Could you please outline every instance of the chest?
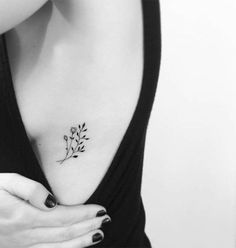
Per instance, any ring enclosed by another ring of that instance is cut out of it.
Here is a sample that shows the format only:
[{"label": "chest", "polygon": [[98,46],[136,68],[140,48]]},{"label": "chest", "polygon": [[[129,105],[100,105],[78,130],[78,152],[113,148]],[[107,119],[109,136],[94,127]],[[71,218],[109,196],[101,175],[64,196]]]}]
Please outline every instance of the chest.
[{"label": "chest", "polygon": [[[8,50],[15,90],[19,106],[30,136],[35,138],[43,128],[37,119],[46,120],[44,114],[54,110],[55,106],[62,107],[62,98],[73,104],[78,101],[78,97],[84,101],[84,105],[94,104],[101,102],[100,107],[115,104],[113,108],[126,106],[125,96],[136,98],[138,93],[137,80],[142,72],[142,20],[141,5],[134,1],[117,0],[112,2],[105,0],[99,1],[99,5],[96,1],[69,0],[71,1],[51,1],[31,17],[8,33],[7,38]],[[40,110],[35,115],[35,121],[31,114],[34,109]],[[49,125],[45,120],[44,126]],[[123,102],[119,101],[123,95]]]},{"label": "chest", "polygon": [[[10,63],[15,91],[18,104],[25,127],[45,174],[58,198],[65,204],[71,204],[85,201],[96,188],[104,175],[121,141],[133,114],[139,96],[142,78],[143,65],[142,42],[142,17],[141,4],[136,1],[119,0],[109,1],[105,0],[97,1],[96,0],[51,1],[27,20],[10,31],[6,36]],[[59,168],[56,162],[62,156],[61,151],[63,147],[60,140],[70,127],[80,122],[86,122],[89,127],[91,142],[86,155],[69,163],[69,166]]]}]

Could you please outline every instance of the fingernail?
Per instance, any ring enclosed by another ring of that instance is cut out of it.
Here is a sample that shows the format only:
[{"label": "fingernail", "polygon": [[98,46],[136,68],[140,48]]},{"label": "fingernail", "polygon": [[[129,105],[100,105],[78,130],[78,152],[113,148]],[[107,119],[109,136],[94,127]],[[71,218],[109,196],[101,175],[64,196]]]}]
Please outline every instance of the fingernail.
[{"label": "fingernail", "polygon": [[101,210],[97,212],[96,217],[100,217],[106,215],[106,211],[105,210]]},{"label": "fingernail", "polygon": [[55,197],[52,195],[50,193],[45,201],[45,203],[44,203],[46,207],[51,208],[55,207],[57,204]]},{"label": "fingernail", "polygon": [[104,239],[103,238],[103,237],[101,233],[97,233],[93,235],[92,240],[94,242],[98,242]]},{"label": "fingernail", "polygon": [[107,218],[109,217],[105,218],[102,222],[102,227],[101,225],[102,229],[105,225],[106,227],[106,224],[111,222],[111,218]]}]

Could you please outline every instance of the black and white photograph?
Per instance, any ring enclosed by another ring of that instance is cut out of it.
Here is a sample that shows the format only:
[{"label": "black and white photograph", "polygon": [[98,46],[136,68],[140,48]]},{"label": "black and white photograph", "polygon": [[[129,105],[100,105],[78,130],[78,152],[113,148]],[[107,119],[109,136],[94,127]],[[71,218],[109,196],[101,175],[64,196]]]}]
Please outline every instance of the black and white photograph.
[{"label": "black and white photograph", "polygon": [[0,0],[0,248],[199,248],[236,248],[236,89],[235,63],[236,57],[236,34],[234,28],[236,21],[236,0],[213,0],[165,0]]}]

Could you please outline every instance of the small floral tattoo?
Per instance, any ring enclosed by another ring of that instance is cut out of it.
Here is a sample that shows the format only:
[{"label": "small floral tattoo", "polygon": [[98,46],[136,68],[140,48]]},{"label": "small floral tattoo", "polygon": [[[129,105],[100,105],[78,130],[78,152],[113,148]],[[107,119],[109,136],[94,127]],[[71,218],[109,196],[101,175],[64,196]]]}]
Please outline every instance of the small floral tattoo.
[{"label": "small floral tattoo", "polygon": [[86,132],[87,130],[86,125],[84,122],[82,125],[78,125],[78,127],[71,127],[70,130],[70,136],[64,135],[63,138],[66,143],[66,147],[65,150],[66,150],[64,158],[60,160],[59,160],[55,162],[59,162],[61,164],[67,160],[71,158],[76,158],[80,155],[78,154],[85,151],[85,145],[84,143],[90,138],[86,137],[85,131]]}]

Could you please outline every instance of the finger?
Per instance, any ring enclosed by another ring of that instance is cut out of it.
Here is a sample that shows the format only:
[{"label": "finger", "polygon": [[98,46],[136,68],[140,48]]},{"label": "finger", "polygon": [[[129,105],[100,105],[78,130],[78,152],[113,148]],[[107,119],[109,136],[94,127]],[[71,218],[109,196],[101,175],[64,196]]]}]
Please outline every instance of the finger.
[{"label": "finger", "polygon": [[57,205],[55,197],[51,194],[49,192],[43,185],[38,182],[35,181],[16,173],[0,173],[0,189],[2,189],[24,200],[29,202],[32,206],[36,207],[42,210],[50,210],[56,206]]},{"label": "finger", "polygon": [[102,241],[104,237],[104,233],[100,230],[95,230],[75,239],[69,241],[52,243],[47,243],[34,245],[29,248],[83,248],[91,246],[101,242]]},{"label": "finger", "polygon": [[106,213],[106,209],[103,207],[99,205],[93,204],[88,204],[86,205],[82,205],[64,206],[58,205],[57,208],[50,212],[43,211],[37,210],[39,209],[34,209],[33,216],[34,220],[34,227],[60,227],[74,224],[75,223],[80,222],[91,219],[95,217],[104,216]]},{"label": "finger", "polygon": [[74,224],[69,226],[63,227],[38,228],[27,230],[25,231],[25,235],[30,242],[31,246],[32,244],[43,243],[47,243],[60,242],[72,240],[79,237],[84,235],[90,232],[98,229],[102,227],[104,222],[104,225],[112,219],[108,216],[108,215],[104,215],[106,216],[94,218],[89,220]]}]

